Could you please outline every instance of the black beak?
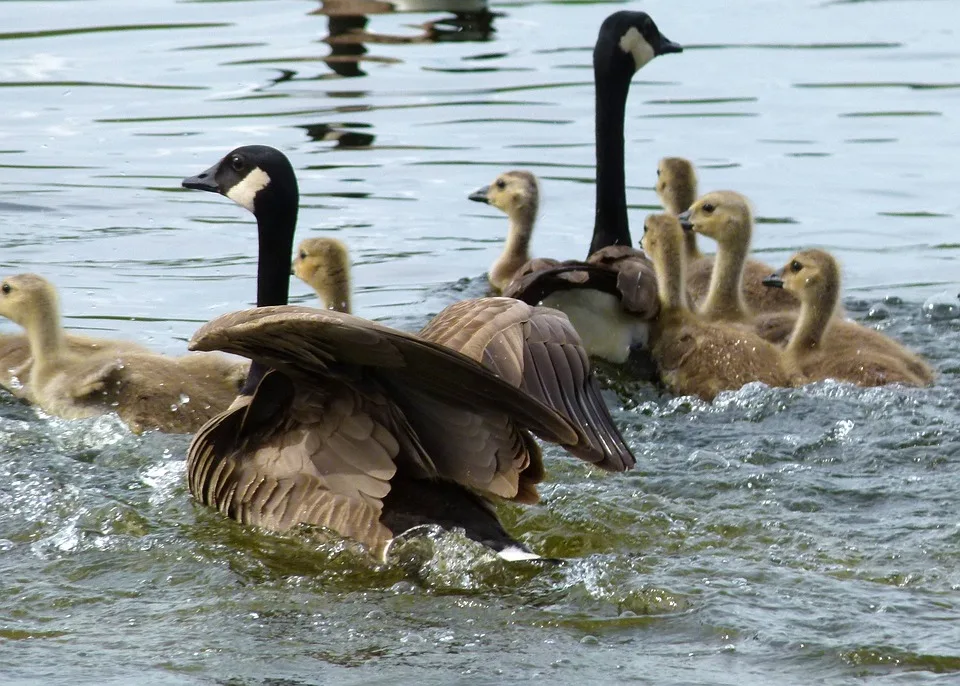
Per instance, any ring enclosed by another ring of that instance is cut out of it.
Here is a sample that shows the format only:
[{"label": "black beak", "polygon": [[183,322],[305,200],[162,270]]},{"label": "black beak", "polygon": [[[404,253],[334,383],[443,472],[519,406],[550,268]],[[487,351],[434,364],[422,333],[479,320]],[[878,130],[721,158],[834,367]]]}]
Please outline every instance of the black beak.
[{"label": "black beak", "polygon": [[685,231],[693,230],[694,226],[690,219],[690,210],[686,210],[677,216],[681,226]]},{"label": "black beak", "polygon": [[660,42],[655,51],[655,55],[661,55],[671,53],[679,53],[683,51],[683,47],[679,44],[672,41],[661,34],[660,37]]},{"label": "black beak", "polygon": [[775,272],[769,276],[762,280],[762,284],[765,286],[775,288],[784,288],[784,283],[781,275],[782,269],[781,271]]},{"label": "black beak", "polygon": [[220,189],[215,179],[216,172],[219,166],[219,162],[207,170],[197,175],[183,179],[182,184],[184,188],[200,190],[219,193]]},{"label": "black beak", "polygon": [[489,185],[480,188],[471,193],[468,197],[468,199],[473,201],[482,203],[489,204],[489,200],[488,196],[489,190]]}]

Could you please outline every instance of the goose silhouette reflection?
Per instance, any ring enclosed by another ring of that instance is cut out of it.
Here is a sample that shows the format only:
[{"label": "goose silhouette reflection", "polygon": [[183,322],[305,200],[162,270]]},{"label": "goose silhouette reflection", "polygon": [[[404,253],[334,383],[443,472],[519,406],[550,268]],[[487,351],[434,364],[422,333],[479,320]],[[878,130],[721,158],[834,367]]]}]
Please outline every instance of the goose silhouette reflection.
[{"label": "goose silhouette reflection", "polygon": [[[320,7],[309,14],[328,16],[328,36],[322,40],[330,46],[330,54],[323,60],[338,77],[356,77],[366,75],[360,65],[364,62],[393,63],[401,60],[368,54],[367,44],[412,44],[446,42],[487,42],[494,32],[493,21],[496,14],[490,11],[485,0],[323,0]],[[373,15],[396,13],[423,13],[444,12],[451,14],[418,25],[419,34],[403,36],[374,32],[368,26]]]},{"label": "goose silhouette reflection", "polygon": [[[330,72],[305,77],[295,69],[281,69],[278,75],[269,80],[268,88],[287,82],[359,77],[367,75],[361,66],[365,61],[383,64],[399,63],[401,59],[369,54],[368,44],[394,45],[451,42],[484,42],[490,40],[495,30],[493,24],[494,18],[501,15],[490,11],[485,0],[323,0],[318,9],[309,12],[309,16],[327,16],[329,33],[320,41],[329,45],[329,53],[320,60],[330,68]],[[371,131],[355,131],[371,126],[363,123],[339,124],[321,122],[301,125],[310,140],[318,142],[334,142],[337,149],[351,149],[371,147],[376,137]],[[374,32],[368,28],[373,16],[394,13],[430,13],[435,12],[449,13],[416,26],[420,33],[404,36]],[[344,91],[339,97],[363,97],[367,93],[360,91]]]}]

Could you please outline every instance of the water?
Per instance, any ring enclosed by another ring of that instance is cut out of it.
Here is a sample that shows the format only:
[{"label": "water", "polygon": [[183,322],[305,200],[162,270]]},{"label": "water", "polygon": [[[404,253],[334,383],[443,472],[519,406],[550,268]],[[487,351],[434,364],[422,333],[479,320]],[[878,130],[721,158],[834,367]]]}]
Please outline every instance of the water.
[{"label": "water", "polygon": [[[823,382],[798,391],[748,388],[707,405],[630,386],[608,397],[639,460],[628,476],[599,475],[549,449],[550,480],[539,508],[500,508],[508,527],[543,554],[570,558],[562,566],[505,565],[455,535],[406,544],[388,566],[375,566],[346,544],[321,541],[309,533],[277,535],[244,529],[192,504],[184,484],[185,437],[131,436],[111,417],[70,424],[0,397],[0,672],[6,683],[276,684],[540,681],[737,684],[955,681],[960,670],[957,474],[960,457],[960,320],[956,320],[959,248],[955,183],[959,5],[945,0],[705,3],[658,0],[644,4],[665,33],[689,50],[654,61],[635,79],[628,107],[628,196],[635,228],[656,203],[652,187],[658,157],[683,154],[699,164],[703,189],[734,187],[753,198],[760,221],[755,246],[774,265],[803,245],[833,249],[844,263],[848,312],[906,341],[931,359],[941,377],[932,390],[859,389]],[[334,233],[350,243],[357,266],[355,307],[363,315],[412,329],[456,297],[483,292],[479,276],[495,257],[506,223],[465,196],[506,168],[528,167],[542,176],[545,198],[534,254],[567,257],[586,246],[592,219],[593,138],[590,51],[600,20],[621,5],[513,3],[457,23],[447,11],[370,15],[362,35],[343,33],[363,22],[316,13],[318,3],[289,0],[232,2],[53,1],[0,3],[0,216],[0,270],[41,272],[59,285],[69,327],[142,341],[161,351],[178,352],[201,321],[252,302],[256,239],[249,216],[221,198],[179,190],[179,183],[240,143],[268,143],[288,151],[300,175],[303,198],[299,235]],[[296,301],[312,301],[306,287],[295,284]]]}]

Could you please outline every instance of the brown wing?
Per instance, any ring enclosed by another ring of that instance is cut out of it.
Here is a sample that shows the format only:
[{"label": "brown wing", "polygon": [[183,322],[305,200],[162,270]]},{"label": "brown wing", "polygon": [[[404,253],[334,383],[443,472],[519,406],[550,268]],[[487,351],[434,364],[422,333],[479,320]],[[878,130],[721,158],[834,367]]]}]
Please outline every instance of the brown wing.
[{"label": "brown wing", "polygon": [[597,251],[588,258],[588,264],[605,267],[617,273],[617,288],[623,309],[644,319],[653,319],[658,315],[660,307],[655,272],[652,262],[648,259],[643,251],[624,246],[608,246]]},{"label": "brown wing", "polygon": [[582,289],[598,290],[615,296],[621,301],[623,309],[644,319],[654,319],[660,310],[654,267],[643,251],[623,246],[608,246],[593,253],[586,262],[574,261],[558,262],[550,260],[533,260],[523,267],[514,279],[503,291],[503,296],[517,299],[531,305],[538,304],[551,294],[559,291]]},{"label": "brown wing", "polygon": [[582,437],[577,446],[566,446],[575,455],[608,470],[621,471],[633,466],[635,459],[619,433],[600,394],[599,385],[591,371],[589,359],[576,332],[565,315],[549,308],[533,307],[513,299],[503,297],[462,301],[450,306],[434,318],[419,334],[423,338],[451,347],[478,361],[505,380],[546,404],[568,419]]},{"label": "brown wing", "polygon": [[195,437],[188,452],[188,480],[191,492],[202,503],[239,522],[281,531],[301,523],[322,526],[367,545],[373,552],[380,551],[394,534],[380,523],[382,500],[389,492],[399,457],[412,461],[425,457],[395,408],[381,396],[360,393],[346,385],[331,380],[320,393],[297,385],[279,372],[267,372],[253,395],[240,397],[230,409],[213,419]]},{"label": "brown wing", "polygon": [[276,306],[258,308],[224,315],[208,323],[194,335],[189,346],[196,351],[217,349],[247,357],[286,374],[294,379],[308,379],[335,374],[353,374],[356,368],[366,368],[394,388],[410,388],[451,406],[475,411],[509,415],[521,426],[546,439],[565,445],[576,445],[580,438],[576,430],[558,413],[514,387],[468,357],[444,346],[343,313],[295,306]]}]

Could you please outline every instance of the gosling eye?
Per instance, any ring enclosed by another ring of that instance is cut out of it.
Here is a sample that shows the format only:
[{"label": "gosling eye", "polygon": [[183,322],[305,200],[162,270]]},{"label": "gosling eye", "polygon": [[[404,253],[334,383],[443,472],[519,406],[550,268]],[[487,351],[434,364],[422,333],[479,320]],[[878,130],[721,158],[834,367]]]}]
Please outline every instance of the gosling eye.
[{"label": "gosling eye", "polygon": [[715,209],[715,205],[710,203],[706,203],[701,206],[702,211],[707,214],[713,213]]},{"label": "gosling eye", "polygon": [[4,295],[5,294],[9,294],[10,293],[12,289],[9,283],[3,283],[0,287],[0,291],[2,291]]},{"label": "gosling eye", "polygon": [[644,235],[647,233],[648,229],[647,225],[645,223],[643,226],[643,233]]},{"label": "gosling eye", "polygon": [[234,171],[239,172],[244,169],[244,160],[239,156],[235,155],[230,158],[230,163],[231,167]]},{"label": "gosling eye", "polygon": [[495,182],[495,186],[499,189],[503,190],[506,186],[506,182],[502,179],[499,179]]},{"label": "gosling eye", "polygon": [[656,174],[657,172],[657,176],[658,178],[661,174],[661,171],[658,167]]},{"label": "gosling eye", "polygon": [[793,273],[797,273],[798,272],[802,269],[802,264],[795,260],[790,264],[790,269]]},{"label": "gosling eye", "polygon": [[304,260],[307,258],[307,254],[304,250],[300,250],[298,255],[299,259]]}]

